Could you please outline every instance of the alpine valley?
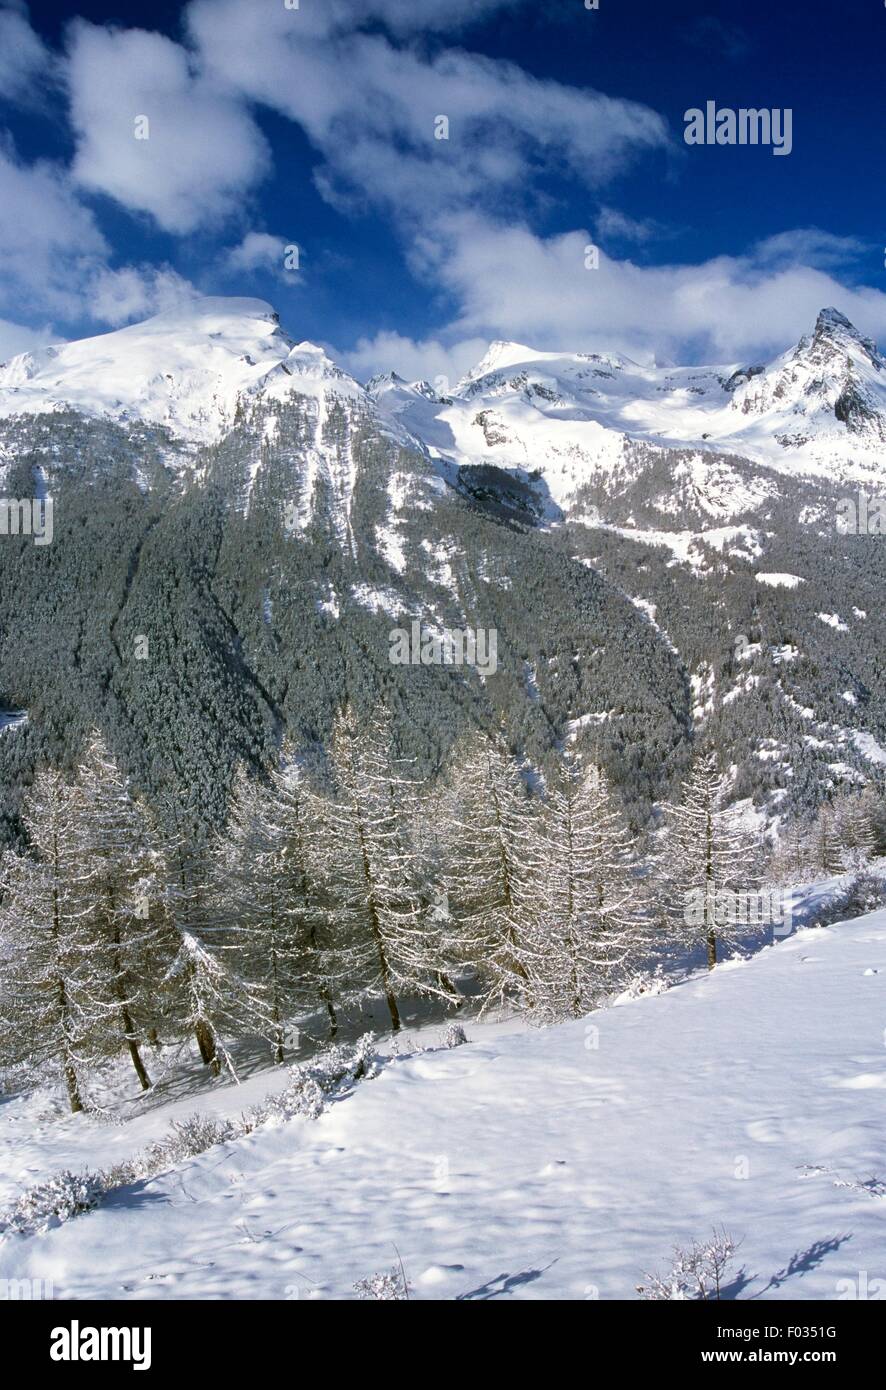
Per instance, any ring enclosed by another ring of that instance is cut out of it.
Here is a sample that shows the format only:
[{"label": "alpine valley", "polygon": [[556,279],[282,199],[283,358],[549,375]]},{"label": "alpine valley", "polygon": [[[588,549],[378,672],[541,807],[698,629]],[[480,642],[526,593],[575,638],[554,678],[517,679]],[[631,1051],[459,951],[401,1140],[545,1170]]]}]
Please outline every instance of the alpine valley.
[{"label": "alpine valley", "polygon": [[[70,767],[93,725],[155,807],[177,807],[203,833],[222,822],[235,765],[268,766],[284,735],[301,749],[322,746],[345,699],[364,711],[382,701],[392,712],[401,750],[431,776],[464,728],[502,729],[530,779],[544,779],[563,743],[587,746],[609,774],[638,832],[684,773],[695,734],[707,734],[736,770],[735,799],[752,801],[762,825],[812,811],[834,788],[882,778],[886,756],[883,594],[886,552],[879,536],[842,534],[837,509],[886,489],[886,361],[837,309],[824,308],[808,335],[771,362],[670,368],[641,366],[596,344],[561,354],[498,341],[458,384],[407,383],[392,373],[360,385],[316,346],[287,337],[270,305],[252,299],[203,299],[118,332],[25,354],[0,366],[0,489],[6,499],[53,497],[54,541],[42,547],[26,535],[0,537],[0,772],[3,839],[18,841],[20,792],[41,762]],[[390,663],[388,634],[417,620],[428,630],[496,630],[497,671]]]}]

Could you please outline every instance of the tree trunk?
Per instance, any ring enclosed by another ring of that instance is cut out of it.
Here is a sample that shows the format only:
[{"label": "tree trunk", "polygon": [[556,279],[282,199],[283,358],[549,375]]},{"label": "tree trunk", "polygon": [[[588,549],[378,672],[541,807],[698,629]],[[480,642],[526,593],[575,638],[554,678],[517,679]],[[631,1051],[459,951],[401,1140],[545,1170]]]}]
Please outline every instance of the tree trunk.
[{"label": "tree trunk", "polygon": [[83,1111],[83,1106],[79,1091],[76,1074],[73,1066],[67,1058],[64,1063],[64,1074],[70,1106],[71,1113],[79,1113]]},{"label": "tree trunk", "polygon": [[708,967],[711,971],[717,964],[717,944],[715,932],[710,930],[707,936],[707,961]]},{"label": "tree trunk", "polygon": [[329,1021],[329,1037],[333,1038],[337,1035],[338,1025],[337,1017],[331,996],[325,986],[321,988],[321,996],[324,1001]]},{"label": "tree trunk", "polygon": [[437,979],[440,989],[452,997],[453,1001],[453,1005],[456,1010],[461,1008],[464,1003],[464,998],[445,971],[439,970],[437,973]]},{"label": "tree trunk", "polygon": [[220,1072],[220,1064],[218,1059],[214,1036],[210,1026],[203,1020],[199,1020],[195,1025],[195,1035],[203,1064],[210,1066],[212,1076],[218,1076]]},{"label": "tree trunk", "polygon": [[274,1027],[273,1032],[274,1063],[278,1065],[282,1064],[284,1060],[284,1049],[283,1044],[284,1036],[281,1021],[281,1012],[279,994],[279,987],[276,949],[272,949],[271,955],[273,990],[272,1018]]},{"label": "tree trunk", "polygon": [[397,1001],[390,984],[390,975],[384,940],[379,921],[374,895],[374,883],[363,831],[360,825],[359,834],[363,872],[368,891],[368,907],[371,932],[377,949],[383,990],[391,1019],[392,1031],[400,1031],[401,1023]]},{"label": "tree trunk", "polygon": [[146,1091],[152,1086],[139,1050],[138,1044],[134,1035],[134,1025],[125,1003],[121,1009],[121,1019],[126,1037],[128,1049],[142,1089]]}]

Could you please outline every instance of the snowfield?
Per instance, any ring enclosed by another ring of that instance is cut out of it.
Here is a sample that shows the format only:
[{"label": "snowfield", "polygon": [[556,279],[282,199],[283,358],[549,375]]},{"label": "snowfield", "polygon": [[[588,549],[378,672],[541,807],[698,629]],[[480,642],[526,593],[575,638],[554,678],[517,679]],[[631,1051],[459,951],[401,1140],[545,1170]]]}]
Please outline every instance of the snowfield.
[{"label": "snowfield", "polygon": [[[804,930],[745,961],[732,961],[658,995],[645,995],[574,1022],[535,1032],[467,1022],[468,1045],[388,1055],[379,1076],[362,1082],[315,1121],[301,1117],[210,1150],[160,1177],[113,1193],[99,1208],[39,1236],[6,1236],[0,1245],[0,1277],[52,1280],[56,1298],[353,1298],[355,1281],[402,1260],[415,1298],[631,1299],[645,1272],[668,1269],[670,1247],[704,1237],[721,1224],[740,1244],[726,1296],[747,1299],[841,1299],[886,1293],[886,910],[844,925]],[[38,1100],[12,1099],[0,1105],[1,1205],[23,1187],[60,1168],[99,1167],[135,1151],[193,1111],[233,1114],[285,1082],[280,1070],[147,1110],[123,1125],[40,1116]]]}]

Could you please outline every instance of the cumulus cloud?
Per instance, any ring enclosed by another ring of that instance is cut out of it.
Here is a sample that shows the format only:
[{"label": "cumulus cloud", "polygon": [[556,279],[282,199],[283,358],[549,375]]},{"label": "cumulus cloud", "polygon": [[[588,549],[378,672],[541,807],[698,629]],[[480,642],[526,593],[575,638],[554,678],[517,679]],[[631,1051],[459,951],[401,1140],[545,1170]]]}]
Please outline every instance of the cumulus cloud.
[{"label": "cumulus cloud", "polygon": [[[18,159],[11,145],[0,145],[0,313],[17,317],[75,322],[84,319],[113,326],[155,313],[197,293],[190,284],[169,267],[147,266],[110,268],[111,248],[99,229],[91,211],[80,202],[64,167],[50,162],[27,165]],[[20,352],[20,335],[29,331],[6,319],[6,336]],[[48,328],[38,335],[38,342],[59,336]]]},{"label": "cumulus cloud", "polygon": [[35,312],[63,318],[75,317],[82,307],[82,286],[105,261],[110,249],[91,212],[78,201],[63,167],[46,161],[29,167],[18,160],[10,144],[0,146],[0,306],[5,312],[26,315]]},{"label": "cumulus cloud", "polygon": [[72,123],[77,141],[72,174],[82,187],[112,197],[130,209],[150,214],[163,229],[183,235],[227,216],[268,169],[269,155],[264,137],[242,103],[193,70],[187,50],[164,36],[141,30],[115,31],[79,21],[72,28],[68,70]]}]

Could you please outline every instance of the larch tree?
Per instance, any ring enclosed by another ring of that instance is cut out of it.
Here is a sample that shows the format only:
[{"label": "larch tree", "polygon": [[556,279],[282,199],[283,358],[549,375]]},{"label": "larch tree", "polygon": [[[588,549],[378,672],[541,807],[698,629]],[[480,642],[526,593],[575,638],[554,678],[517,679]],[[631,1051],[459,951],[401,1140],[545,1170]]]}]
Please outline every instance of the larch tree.
[{"label": "larch tree", "polygon": [[104,1045],[109,1057],[122,1047],[127,1050],[143,1090],[151,1084],[140,1049],[155,1013],[151,997],[157,980],[153,966],[159,958],[153,947],[159,942],[161,930],[157,915],[150,910],[150,884],[157,874],[159,849],[148,812],[135,796],[98,731],[93,731],[75,778],[72,795],[70,884],[92,938],[91,960],[96,997],[101,1000],[105,1018]]},{"label": "larch tree", "polygon": [[24,799],[22,817],[30,845],[30,854],[4,854],[0,887],[0,940],[4,945],[0,961],[0,1019],[5,1059],[25,1065],[40,1080],[57,1068],[61,1071],[72,1113],[84,1109],[85,1085],[95,1061],[95,1037],[104,1016],[93,989],[92,938],[72,891],[70,852],[74,812],[71,788],[58,771],[40,771]]},{"label": "larch tree", "polygon": [[670,922],[680,936],[705,943],[709,969],[717,964],[718,937],[735,937],[742,922],[742,894],[750,894],[758,883],[761,848],[758,836],[738,819],[727,803],[732,781],[728,775],[720,774],[715,753],[698,753],[682,786],[679,803],[666,807],[668,834],[665,842],[663,871]]},{"label": "larch tree", "polygon": [[628,962],[649,939],[649,928],[640,902],[642,887],[631,871],[630,837],[612,797],[606,774],[594,765],[584,770],[575,756],[565,756],[560,781],[549,793],[542,816],[545,899],[540,919],[539,949],[534,954],[533,993],[538,1011],[554,1018],[585,1015],[615,985]]},{"label": "larch tree", "polygon": [[380,992],[385,999],[394,1032],[401,1027],[399,993],[440,993],[433,979],[437,961],[422,893],[422,872],[412,840],[417,786],[409,764],[392,752],[390,717],[380,709],[361,725],[350,706],[337,717],[331,745],[333,792],[324,805],[324,853],[318,865],[321,886],[331,902],[339,944],[337,952],[342,978],[363,995]]},{"label": "larch tree", "polygon": [[455,746],[450,760],[452,783],[446,830],[446,885],[449,915],[449,933],[443,951],[451,969],[471,967],[483,982],[484,1008],[515,1002],[529,1008],[533,1000],[532,982],[539,945],[539,917],[542,904],[541,841],[537,808],[533,805],[515,762],[503,740],[476,733]]}]

